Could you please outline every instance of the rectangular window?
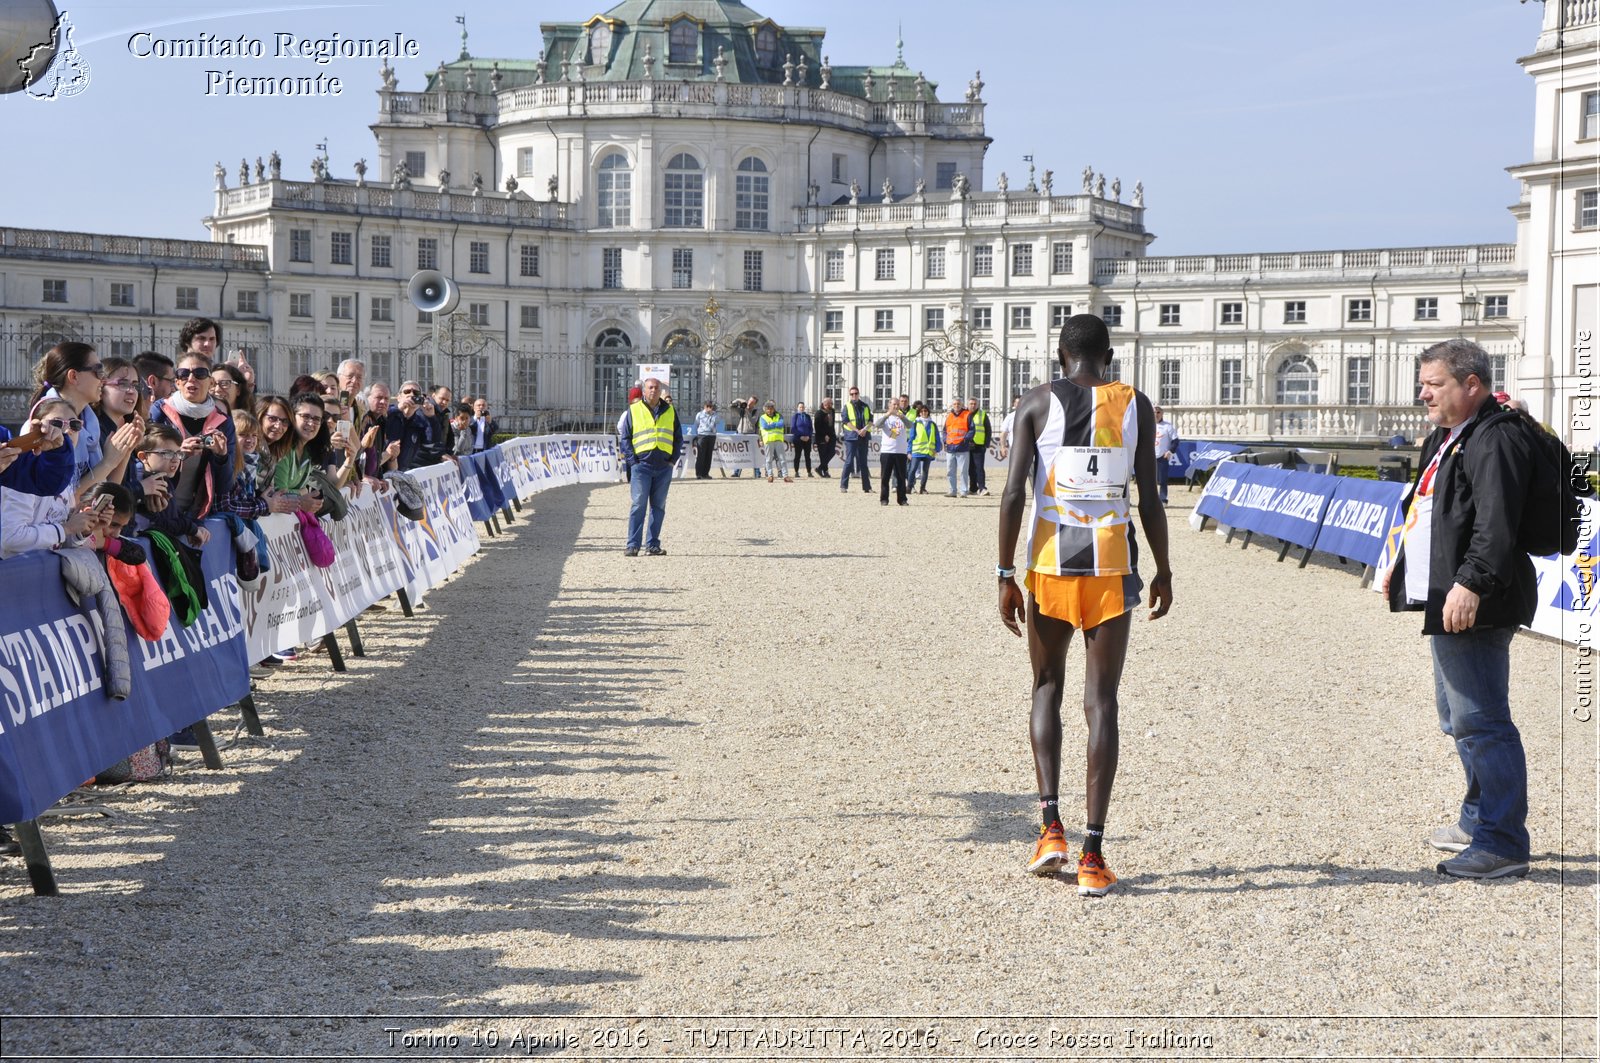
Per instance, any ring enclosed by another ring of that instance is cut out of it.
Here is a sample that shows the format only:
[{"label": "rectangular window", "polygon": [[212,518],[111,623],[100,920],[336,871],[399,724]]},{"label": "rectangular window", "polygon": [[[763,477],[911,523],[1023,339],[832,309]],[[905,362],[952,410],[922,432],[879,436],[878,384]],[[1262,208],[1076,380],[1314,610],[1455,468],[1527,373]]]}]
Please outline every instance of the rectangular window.
[{"label": "rectangular window", "polygon": [[603,248],[602,253],[602,288],[609,289],[620,289],[622,285],[622,250],[618,248]]},{"label": "rectangular window", "polygon": [[1159,304],[1159,325],[1164,326],[1176,326],[1181,325],[1180,304]]},{"label": "rectangular window", "polygon": [[763,252],[758,250],[746,250],[743,257],[743,269],[744,291],[757,292],[763,290]]},{"label": "rectangular window", "polygon": [[329,316],[330,320],[353,320],[353,295],[331,295],[330,300],[330,309]]},{"label": "rectangular window", "polygon": [[894,311],[889,309],[875,310],[875,332],[892,332],[894,328]]},{"label": "rectangular window", "polygon": [[[1113,357],[1106,375],[1106,379],[1113,381],[1120,381],[1122,378],[1122,363],[1120,357]],[[1061,371],[1059,362],[1055,362],[1057,379],[1064,374]]]},{"label": "rectangular window", "polygon": [[1010,326],[1013,331],[1028,331],[1032,329],[1032,308],[1028,306],[1012,306],[1011,311],[1011,322]]},{"label": "rectangular window", "polygon": [[841,403],[844,391],[843,378],[843,363],[839,361],[824,362],[823,371],[823,396],[832,399],[836,404]]},{"label": "rectangular window", "polygon": [[1177,404],[1179,400],[1180,380],[1180,361],[1176,359],[1162,359],[1159,363],[1159,382],[1158,403],[1164,406]]},{"label": "rectangular window", "polygon": [[1018,244],[1012,246],[1012,264],[1011,275],[1015,277],[1033,276],[1033,246],[1029,244]]},{"label": "rectangular window", "polygon": [[392,240],[390,236],[384,235],[376,235],[371,238],[370,245],[370,263],[373,268],[388,269],[392,264]]},{"label": "rectangular window", "polygon": [[1593,229],[1600,225],[1600,190],[1589,189],[1579,192],[1578,203],[1577,227],[1583,229]]},{"label": "rectangular window", "polygon": [[927,279],[944,279],[946,275],[946,249],[942,246],[926,248],[926,273]]},{"label": "rectangular window", "polygon": [[1491,365],[1491,383],[1490,390],[1495,391],[1506,391],[1506,369],[1507,357],[1503,354],[1492,354],[1489,356]]},{"label": "rectangular window", "polygon": [[1223,302],[1220,307],[1221,312],[1220,323],[1225,326],[1230,325],[1242,325],[1244,321],[1244,302]]},{"label": "rectangular window", "polygon": [[840,249],[831,249],[824,252],[824,281],[844,281],[844,251]]},{"label": "rectangular window", "polygon": [[1347,360],[1347,389],[1346,402],[1350,405],[1369,405],[1373,403],[1372,369],[1373,359],[1369,356],[1354,356]]},{"label": "rectangular window", "polygon": [[112,340],[110,344],[109,355],[113,357],[123,358],[131,361],[135,356],[135,345],[133,340]]},{"label": "rectangular window", "polygon": [[418,324],[431,324],[433,320],[432,312],[418,309],[416,320]]},{"label": "rectangular window", "polygon": [[1306,322],[1306,302],[1302,300],[1293,300],[1284,302],[1284,316],[1283,320],[1285,324],[1302,324]]},{"label": "rectangular window", "polygon": [[252,290],[241,290],[236,295],[236,313],[243,315],[254,315],[260,313],[260,292]]},{"label": "rectangular window", "polygon": [[1101,316],[1103,321],[1108,328],[1119,328],[1122,323],[1122,307],[1118,304],[1108,304],[1103,306]]},{"label": "rectangular window", "polygon": [[940,362],[930,362],[923,365],[923,379],[922,398],[936,411],[944,406],[944,364]]},{"label": "rectangular window", "polygon": [[520,248],[520,275],[524,277],[540,277],[540,245],[523,244]]},{"label": "rectangular window", "polygon": [[110,305],[114,307],[132,307],[134,303],[134,287],[132,283],[114,282],[110,286]]},{"label": "rectangular window", "polygon": [[420,180],[426,176],[426,151],[406,151],[404,160],[408,176],[413,180]]},{"label": "rectangular window", "polygon": [[533,177],[534,155],[534,150],[530,147],[522,147],[517,150],[517,176],[522,177]]},{"label": "rectangular window", "polygon": [[986,331],[992,329],[992,308],[985,306],[972,308],[972,316],[971,325],[972,329]]},{"label": "rectangular window", "polygon": [[1415,299],[1415,320],[1424,321],[1438,320],[1438,297],[1420,297]]},{"label": "rectangular window", "polygon": [[290,229],[290,261],[295,262],[312,262],[312,251],[311,230],[298,228]]},{"label": "rectangular window", "polygon": [[843,331],[843,310],[829,310],[824,312],[824,331],[828,333],[839,333]]},{"label": "rectangular window", "polygon": [[991,406],[992,374],[992,365],[987,361],[981,361],[973,364],[970,368],[970,385],[968,397],[977,399],[980,408],[987,409]]},{"label": "rectangular window", "polygon": [[1347,322],[1372,322],[1372,300],[1368,298],[1353,298],[1348,300],[1347,315]]},{"label": "rectangular window", "polygon": [[927,307],[925,313],[924,330],[928,332],[943,331],[945,318],[945,309],[938,307]]},{"label": "rectangular window", "polygon": [[185,286],[177,286],[175,290],[175,309],[182,311],[199,311],[199,293],[197,287]]},{"label": "rectangular window", "polygon": [[936,162],[935,190],[951,190],[954,186],[954,180],[957,175],[957,162]]},{"label": "rectangular window", "polygon": [[840,184],[847,184],[847,156],[839,153],[833,153],[832,158],[831,178],[833,183]]},{"label": "rectangular window", "polygon": [[487,396],[489,388],[489,358],[485,354],[467,358],[467,374],[466,385],[468,394],[481,397]]},{"label": "rectangular window", "polygon": [[894,363],[889,361],[874,361],[873,366],[873,388],[871,404],[875,410],[884,410],[894,394]]},{"label": "rectangular window", "polygon": [[351,265],[353,260],[353,234],[345,231],[336,231],[330,234],[330,264]]},{"label": "rectangular window", "polygon": [[513,382],[515,397],[518,407],[525,410],[533,409],[538,406],[539,361],[535,358],[524,357],[517,359],[515,376]]},{"label": "rectangular window", "polygon": [[1509,295],[1499,294],[1501,295],[1488,295],[1484,297],[1482,314],[1484,318],[1505,318],[1509,316]]},{"label": "rectangular window", "polygon": [[290,293],[289,300],[289,316],[297,318],[312,318],[311,294],[307,293]]},{"label": "rectangular window", "polygon": [[1052,275],[1070,274],[1072,270],[1073,256],[1073,243],[1064,241],[1052,243],[1052,264],[1051,271]]},{"label": "rectangular window", "polygon": [[1011,397],[1018,397],[1024,394],[1029,390],[1030,366],[1026,360],[1012,360],[1009,364],[1009,389]]},{"label": "rectangular window", "polygon": [[895,254],[893,249],[883,248],[876,250],[875,261],[875,279],[879,281],[893,281],[895,277]]},{"label": "rectangular window", "polygon": [[1600,92],[1585,92],[1582,97],[1581,104],[1580,139],[1590,139],[1600,137]]},{"label": "rectangular window", "polygon": [[536,330],[541,328],[540,317],[540,306],[520,306],[520,328]]},{"label": "rectangular window", "polygon": [[367,364],[367,379],[374,381],[389,382],[394,381],[394,351],[387,349],[369,349],[365,351]]},{"label": "rectangular window", "polygon": [[469,272],[476,274],[486,274],[490,273],[489,264],[489,244],[485,241],[472,241],[469,246]]},{"label": "rectangular window", "polygon": [[291,378],[310,374],[312,366],[312,349],[308,347],[290,347],[288,351],[289,373]]},{"label": "rectangular window", "polygon": [[693,281],[693,250],[686,248],[677,248],[672,251],[671,267],[672,271],[671,285],[675,289],[688,289],[692,287]]},{"label": "rectangular window", "polygon": [[1226,358],[1220,360],[1220,381],[1219,402],[1223,405],[1241,405],[1243,401],[1243,360],[1238,358]]},{"label": "rectangular window", "polygon": [[417,270],[436,270],[438,266],[438,239],[425,237],[417,239]]},{"label": "rectangular window", "polygon": [[1052,330],[1057,330],[1063,327],[1072,315],[1072,308],[1070,304],[1055,304],[1050,307],[1050,326]]},{"label": "rectangular window", "polygon": [[372,297],[370,301],[371,320],[375,322],[390,322],[394,321],[393,310],[393,297]]},{"label": "rectangular window", "polygon": [[973,248],[972,276],[977,277],[989,277],[993,275],[993,249],[991,245],[978,245]]},{"label": "rectangular window", "polygon": [[474,326],[485,327],[490,325],[490,303],[469,303],[469,323]]}]

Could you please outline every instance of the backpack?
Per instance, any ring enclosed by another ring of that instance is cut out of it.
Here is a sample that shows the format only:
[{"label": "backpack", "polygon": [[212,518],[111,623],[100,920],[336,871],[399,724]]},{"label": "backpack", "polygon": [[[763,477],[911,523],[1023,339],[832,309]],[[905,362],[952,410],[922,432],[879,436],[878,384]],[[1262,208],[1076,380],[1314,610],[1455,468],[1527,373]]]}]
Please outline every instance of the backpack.
[{"label": "backpack", "polygon": [[1589,482],[1587,462],[1578,462],[1558,437],[1547,431],[1522,410],[1504,410],[1489,416],[1482,427],[1511,421],[1529,442],[1533,468],[1526,502],[1518,529],[1517,549],[1534,556],[1571,555],[1577,550],[1583,514],[1582,498],[1594,495]]}]

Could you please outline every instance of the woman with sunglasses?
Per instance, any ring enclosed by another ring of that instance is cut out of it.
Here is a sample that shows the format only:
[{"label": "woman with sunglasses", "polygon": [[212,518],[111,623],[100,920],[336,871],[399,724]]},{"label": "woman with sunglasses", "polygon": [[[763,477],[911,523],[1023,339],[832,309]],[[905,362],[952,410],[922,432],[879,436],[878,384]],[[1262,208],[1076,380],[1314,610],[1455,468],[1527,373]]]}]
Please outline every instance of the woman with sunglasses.
[{"label": "woman with sunglasses", "polygon": [[212,363],[205,355],[191,352],[182,356],[174,373],[177,382],[174,394],[151,405],[151,422],[167,423],[182,435],[181,464],[172,484],[169,520],[183,514],[199,524],[230,495],[237,458],[235,433],[231,417],[210,396]]},{"label": "woman with sunglasses", "polygon": [[[8,558],[27,551],[83,545],[101,525],[102,518],[107,515],[104,505],[78,504],[76,489],[70,473],[62,489],[54,494],[37,494],[5,487],[0,488],[0,558]],[[70,450],[76,446],[84,424],[76,415],[70,400],[56,397],[41,399],[34,410],[34,421],[52,437],[63,440],[63,449]]]},{"label": "woman with sunglasses", "polygon": [[213,400],[224,405],[230,414],[234,411],[250,412],[255,403],[248,383],[244,375],[236,366],[228,364],[216,364],[211,371]]},{"label": "woman with sunglasses", "polygon": [[36,408],[42,399],[61,398],[73,408],[70,420],[81,422],[72,429],[76,464],[73,486],[81,496],[94,486],[122,468],[142,437],[143,426],[124,425],[102,440],[99,421],[89,410],[90,405],[101,398],[106,370],[90,344],[63,342],[51,348],[33,368],[38,387],[30,400],[30,408]]}]

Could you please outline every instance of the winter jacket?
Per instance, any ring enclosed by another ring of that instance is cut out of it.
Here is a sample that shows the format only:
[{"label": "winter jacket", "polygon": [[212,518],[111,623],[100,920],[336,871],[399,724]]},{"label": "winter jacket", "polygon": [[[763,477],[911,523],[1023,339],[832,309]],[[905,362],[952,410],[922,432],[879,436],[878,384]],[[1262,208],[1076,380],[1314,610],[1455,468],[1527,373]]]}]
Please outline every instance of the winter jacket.
[{"label": "winter jacket", "polygon": [[97,635],[101,639],[105,668],[105,690],[113,700],[125,700],[131,692],[131,671],[126,630],[119,600],[96,551],[81,547],[57,549],[56,554],[61,560],[61,577],[68,595],[78,607],[97,612],[102,623]]}]

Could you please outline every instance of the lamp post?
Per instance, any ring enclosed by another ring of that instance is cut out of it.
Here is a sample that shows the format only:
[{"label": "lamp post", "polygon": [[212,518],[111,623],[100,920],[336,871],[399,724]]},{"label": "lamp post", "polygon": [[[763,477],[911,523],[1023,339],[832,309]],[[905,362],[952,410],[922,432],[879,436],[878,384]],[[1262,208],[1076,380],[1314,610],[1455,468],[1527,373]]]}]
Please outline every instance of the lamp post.
[{"label": "lamp post", "polygon": [[946,328],[933,333],[919,347],[915,353],[917,357],[931,355],[956,368],[956,386],[952,398],[967,398],[967,370],[974,362],[990,359],[1002,353],[999,347],[990,341],[979,338],[964,317],[959,317]]},{"label": "lamp post", "polygon": [[1507,320],[1503,321],[1497,318],[1480,317],[1480,312],[1484,304],[1480,300],[1476,289],[1468,290],[1465,285],[1466,270],[1462,270],[1459,281],[1460,293],[1459,304],[1463,328],[1470,326],[1475,328],[1490,327],[1497,328],[1511,333],[1516,338],[1518,365],[1507,374],[1512,377],[1521,370],[1520,362],[1526,356],[1525,338],[1520,325]]}]

